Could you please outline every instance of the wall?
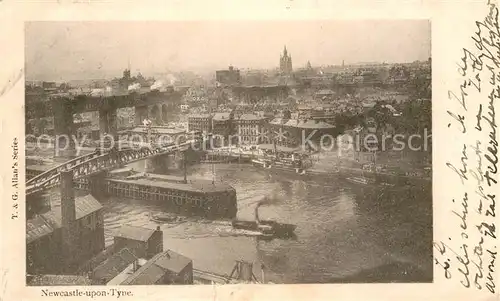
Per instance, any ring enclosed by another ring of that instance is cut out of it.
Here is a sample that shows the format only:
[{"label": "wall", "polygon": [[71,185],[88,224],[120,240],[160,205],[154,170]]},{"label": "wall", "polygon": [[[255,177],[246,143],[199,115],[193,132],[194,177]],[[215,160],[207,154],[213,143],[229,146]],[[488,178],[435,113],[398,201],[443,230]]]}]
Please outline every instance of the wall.
[{"label": "wall", "polygon": [[58,274],[62,268],[60,259],[62,255],[60,249],[61,240],[60,235],[60,231],[57,230],[50,235],[45,236],[27,245],[26,252],[26,268],[28,274]]},{"label": "wall", "polygon": [[153,233],[153,234],[148,241],[147,255],[146,259],[149,259],[153,257],[157,254],[163,252],[163,232],[158,230]]},{"label": "wall", "polygon": [[115,248],[120,249],[125,248],[125,247],[133,251],[138,258],[145,258],[147,255],[147,242],[144,242],[115,236],[114,239]]}]

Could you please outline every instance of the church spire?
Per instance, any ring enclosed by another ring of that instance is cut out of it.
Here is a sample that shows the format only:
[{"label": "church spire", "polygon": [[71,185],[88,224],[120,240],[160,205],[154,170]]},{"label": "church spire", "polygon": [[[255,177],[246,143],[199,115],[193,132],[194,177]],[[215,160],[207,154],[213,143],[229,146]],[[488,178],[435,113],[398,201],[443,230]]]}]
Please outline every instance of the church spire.
[{"label": "church spire", "polygon": [[285,58],[287,56],[287,52],[286,45],[284,45],[284,51],[283,51]]}]

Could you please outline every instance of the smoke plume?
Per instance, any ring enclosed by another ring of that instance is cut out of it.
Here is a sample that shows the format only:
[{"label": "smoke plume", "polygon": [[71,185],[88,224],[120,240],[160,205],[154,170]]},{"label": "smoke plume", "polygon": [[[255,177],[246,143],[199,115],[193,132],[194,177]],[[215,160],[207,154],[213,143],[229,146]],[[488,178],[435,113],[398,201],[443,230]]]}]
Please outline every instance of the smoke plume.
[{"label": "smoke plume", "polygon": [[163,87],[164,83],[162,81],[158,80],[154,82],[152,86],[151,84],[151,90],[161,90]]},{"label": "smoke plume", "polygon": [[178,80],[177,79],[173,74],[169,74],[167,77],[168,80],[170,85],[174,85]]},{"label": "smoke plume", "polygon": [[128,86],[128,91],[135,91],[140,89],[141,87],[142,86],[138,83],[134,83],[134,84]]}]

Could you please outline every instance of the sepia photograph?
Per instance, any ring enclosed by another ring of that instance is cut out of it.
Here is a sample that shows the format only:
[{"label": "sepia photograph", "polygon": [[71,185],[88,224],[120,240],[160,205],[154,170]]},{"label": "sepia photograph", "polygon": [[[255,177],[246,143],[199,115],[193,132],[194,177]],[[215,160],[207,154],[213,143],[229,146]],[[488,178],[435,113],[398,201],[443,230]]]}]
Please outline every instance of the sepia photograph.
[{"label": "sepia photograph", "polygon": [[361,19],[357,20],[233,21],[31,21],[24,23],[25,71],[25,147],[26,201],[26,286],[41,286],[249,284],[432,283],[434,278],[433,241],[431,20],[427,19]]}]

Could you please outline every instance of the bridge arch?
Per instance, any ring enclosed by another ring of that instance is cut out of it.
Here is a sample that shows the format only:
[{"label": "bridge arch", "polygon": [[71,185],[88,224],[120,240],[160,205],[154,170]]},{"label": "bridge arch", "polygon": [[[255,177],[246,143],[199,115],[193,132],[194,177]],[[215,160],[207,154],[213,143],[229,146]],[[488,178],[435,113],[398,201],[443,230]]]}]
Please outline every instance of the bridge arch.
[{"label": "bridge arch", "polygon": [[154,105],[150,107],[149,117],[153,123],[153,124],[158,125],[159,125],[162,123],[161,114],[161,106],[159,105]]},{"label": "bridge arch", "polygon": [[137,106],[139,107],[135,107],[135,114],[136,124],[138,125],[142,125],[143,120],[148,118],[148,111],[146,106]]}]

